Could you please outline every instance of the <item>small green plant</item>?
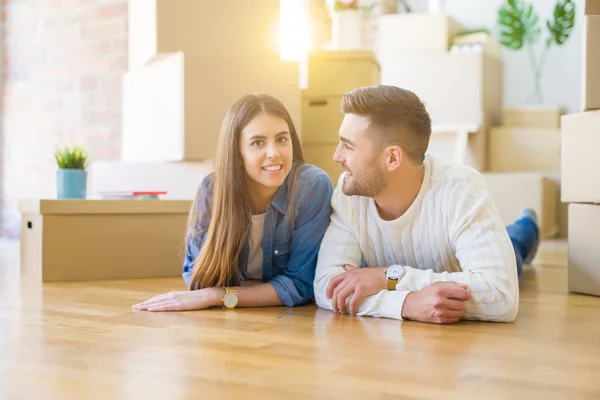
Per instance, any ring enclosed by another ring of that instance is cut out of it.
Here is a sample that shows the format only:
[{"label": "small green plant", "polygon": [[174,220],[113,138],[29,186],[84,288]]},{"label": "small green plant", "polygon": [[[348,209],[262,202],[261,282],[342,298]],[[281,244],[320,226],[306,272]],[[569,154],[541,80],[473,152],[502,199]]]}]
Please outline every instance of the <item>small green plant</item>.
[{"label": "small green plant", "polygon": [[87,152],[80,146],[75,145],[71,147],[65,146],[61,149],[56,149],[55,156],[59,169],[79,169],[86,170]]},{"label": "small green plant", "polygon": [[528,51],[531,65],[533,69],[535,78],[535,85],[533,101],[539,103],[543,102],[540,80],[547,52],[552,45],[561,46],[567,41],[573,31],[575,14],[575,5],[572,0],[557,0],[551,18],[546,21],[547,34],[541,55],[537,58],[532,46],[538,43],[541,37],[542,30],[539,25],[539,18],[531,4],[527,4],[522,0],[506,0],[498,10],[497,21],[500,27],[500,43],[509,48],[516,51],[526,47]]},{"label": "small green plant", "polygon": [[375,3],[365,6],[359,4],[359,0],[328,0],[327,2],[331,10],[335,12],[354,10],[370,11],[375,7]]}]

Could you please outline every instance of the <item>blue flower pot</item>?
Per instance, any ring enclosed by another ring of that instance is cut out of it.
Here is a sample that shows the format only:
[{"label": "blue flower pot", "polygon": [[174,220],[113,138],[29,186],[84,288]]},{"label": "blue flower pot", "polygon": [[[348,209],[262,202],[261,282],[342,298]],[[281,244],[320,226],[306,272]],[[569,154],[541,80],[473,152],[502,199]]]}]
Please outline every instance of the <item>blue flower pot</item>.
[{"label": "blue flower pot", "polygon": [[80,169],[59,169],[57,172],[57,197],[60,199],[85,199],[87,190],[87,171]]}]

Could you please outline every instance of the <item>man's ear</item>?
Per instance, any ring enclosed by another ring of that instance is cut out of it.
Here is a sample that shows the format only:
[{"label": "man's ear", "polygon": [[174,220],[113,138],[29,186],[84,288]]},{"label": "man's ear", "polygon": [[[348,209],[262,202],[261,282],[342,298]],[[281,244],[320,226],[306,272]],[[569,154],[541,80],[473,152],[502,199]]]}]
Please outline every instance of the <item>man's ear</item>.
[{"label": "man's ear", "polygon": [[388,146],[385,152],[385,161],[386,167],[389,171],[393,171],[400,167],[400,165],[404,158],[404,153],[401,147],[395,145],[391,145],[393,146]]}]

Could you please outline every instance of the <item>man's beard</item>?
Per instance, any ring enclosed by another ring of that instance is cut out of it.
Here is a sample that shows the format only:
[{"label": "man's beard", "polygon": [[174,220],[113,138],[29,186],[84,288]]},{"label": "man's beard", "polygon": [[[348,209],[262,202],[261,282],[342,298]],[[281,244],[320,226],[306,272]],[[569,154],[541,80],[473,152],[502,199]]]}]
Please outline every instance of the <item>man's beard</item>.
[{"label": "man's beard", "polygon": [[[345,178],[342,188],[343,193],[348,196],[355,196],[374,197],[380,194],[385,188],[387,184],[385,176],[381,170],[376,164],[375,159],[373,162],[369,163],[369,168],[364,171],[353,173],[348,177]],[[347,167],[345,165],[343,170],[348,171]]]}]

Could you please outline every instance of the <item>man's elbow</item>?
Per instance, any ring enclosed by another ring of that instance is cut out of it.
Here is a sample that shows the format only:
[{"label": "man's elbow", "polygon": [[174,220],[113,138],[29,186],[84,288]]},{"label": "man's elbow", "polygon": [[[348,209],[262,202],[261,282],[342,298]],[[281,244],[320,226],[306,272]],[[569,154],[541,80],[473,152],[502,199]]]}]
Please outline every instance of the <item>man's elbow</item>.
[{"label": "man's elbow", "polygon": [[331,300],[327,298],[326,290],[326,286],[322,285],[322,279],[316,278],[314,284],[314,296],[315,302],[319,308],[330,310],[332,310]]},{"label": "man's elbow", "polygon": [[511,285],[496,287],[497,298],[495,295],[497,314],[497,322],[514,322],[517,318],[519,307],[519,299],[518,282],[516,286]]},{"label": "man's elbow", "polygon": [[509,297],[507,296],[502,303],[503,303],[501,307],[504,312],[500,316],[499,322],[505,322],[509,323],[515,321],[518,314],[519,306],[519,301],[513,297]]},{"label": "man's elbow", "polygon": [[315,291],[315,301],[318,307],[322,309],[331,310],[329,311],[333,310],[331,300],[327,298],[325,294],[320,294]]},{"label": "man's elbow", "polygon": [[475,307],[470,310],[465,316],[465,319],[472,320],[509,323],[514,322],[517,318],[519,307],[519,301],[518,297],[503,295],[501,298],[485,301],[487,299],[481,299],[480,302],[475,303]]}]

